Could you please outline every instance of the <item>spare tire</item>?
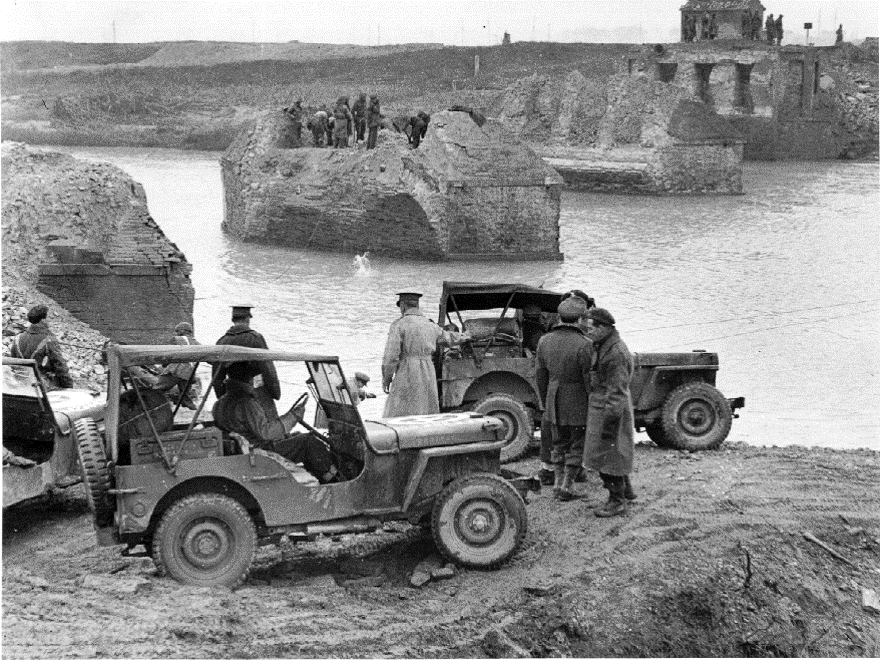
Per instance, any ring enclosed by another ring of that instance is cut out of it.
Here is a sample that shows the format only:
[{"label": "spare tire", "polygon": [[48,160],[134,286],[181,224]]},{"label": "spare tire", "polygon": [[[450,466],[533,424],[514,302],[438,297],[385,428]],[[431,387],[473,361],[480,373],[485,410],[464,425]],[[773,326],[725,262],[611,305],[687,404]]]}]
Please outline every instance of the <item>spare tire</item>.
[{"label": "spare tire", "polygon": [[75,421],[73,427],[74,438],[76,442],[80,465],[82,471],[87,501],[94,518],[94,523],[97,528],[113,526],[115,503],[110,493],[112,478],[105,451],[103,439],[94,420],[87,417]]},{"label": "spare tire", "polygon": [[501,450],[501,462],[504,463],[516,460],[525,454],[534,435],[532,418],[528,408],[521,401],[507,394],[495,393],[489,395],[478,402],[473,410],[478,413],[493,416],[501,420],[505,424],[500,433],[505,442]]},{"label": "spare tire", "polygon": [[694,451],[717,448],[728,435],[732,422],[732,411],[726,398],[713,386],[703,382],[690,382],[680,386],[670,393],[663,405],[661,417],[661,425],[665,439],[671,448]]}]

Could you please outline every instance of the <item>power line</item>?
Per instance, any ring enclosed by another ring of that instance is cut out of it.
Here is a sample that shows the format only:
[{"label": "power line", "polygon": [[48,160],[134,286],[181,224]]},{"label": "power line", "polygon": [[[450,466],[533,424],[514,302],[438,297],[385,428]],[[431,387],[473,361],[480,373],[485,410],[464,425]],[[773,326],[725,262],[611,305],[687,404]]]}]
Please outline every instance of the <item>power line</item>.
[{"label": "power line", "polygon": [[706,338],[690,341],[686,343],[657,349],[652,352],[656,352],[684,347],[699,343],[700,344],[735,337],[758,333],[761,332],[811,323],[818,323],[823,322],[880,311],[880,307],[874,309],[831,317],[812,319],[763,328],[756,329],[712,338]]},{"label": "power line", "polygon": [[880,300],[879,298],[865,300],[818,306],[780,312],[770,312],[752,316],[739,316],[726,319],[662,326],[658,326],[653,328],[628,330],[626,334],[631,334],[639,332],[647,332],[664,329],[710,325],[737,321],[750,320],[790,314],[795,314],[831,308],[876,302]]}]

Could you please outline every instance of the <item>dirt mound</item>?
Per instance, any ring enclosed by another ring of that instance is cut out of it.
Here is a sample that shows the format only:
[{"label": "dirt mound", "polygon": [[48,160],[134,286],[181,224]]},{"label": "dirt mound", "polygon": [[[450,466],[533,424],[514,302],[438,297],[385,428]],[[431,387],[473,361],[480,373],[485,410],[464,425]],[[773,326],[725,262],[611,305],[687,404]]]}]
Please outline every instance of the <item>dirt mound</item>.
[{"label": "dirt mound", "polygon": [[[554,501],[548,489],[530,499],[528,536],[521,552],[497,571],[456,570],[454,577],[416,589],[409,586],[409,574],[435,550],[429,538],[403,525],[365,536],[319,537],[315,542],[264,548],[248,581],[237,590],[186,587],[158,576],[149,558],[120,557],[119,548],[98,548],[79,485],[51,506],[35,501],[3,512],[3,656],[219,657],[876,657],[880,651],[880,613],[862,607],[863,590],[880,591],[880,492],[880,452],[750,447],[736,442],[711,452],[691,454],[638,445],[634,481],[638,496],[625,517],[600,520],[591,514],[605,499],[597,477],[578,487],[581,498],[565,504]],[[808,530],[851,563],[841,561],[803,537]],[[538,468],[533,458],[515,466],[524,473]]]}]

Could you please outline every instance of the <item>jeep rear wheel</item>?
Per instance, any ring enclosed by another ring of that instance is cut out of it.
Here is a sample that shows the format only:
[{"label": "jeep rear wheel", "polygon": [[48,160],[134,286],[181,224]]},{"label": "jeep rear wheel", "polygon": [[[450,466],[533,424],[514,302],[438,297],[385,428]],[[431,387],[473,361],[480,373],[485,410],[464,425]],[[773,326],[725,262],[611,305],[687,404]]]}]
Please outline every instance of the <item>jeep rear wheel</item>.
[{"label": "jeep rear wheel", "polygon": [[88,505],[93,515],[94,523],[97,528],[112,526],[114,520],[115,503],[110,494],[112,479],[102,437],[94,420],[86,417],[74,421],[73,429]]},{"label": "jeep rear wheel", "polygon": [[154,561],[160,574],[167,575],[184,584],[200,586],[225,586],[233,588],[242,583],[250,570],[257,547],[256,527],[251,517],[242,505],[230,497],[211,493],[200,493],[183,498],[170,507],[163,515],[153,538],[152,547]]},{"label": "jeep rear wheel", "polygon": [[460,477],[447,486],[435,502],[432,513],[432,535],[438,548],[448,559],[465,566],[480,568],[494,568],[507,560],[520,548],[527,531],[527,516],[524,502],[514,487],[500,476],[488,473],[480,473]]},{"label": "jeep rear wheel", "polygon": [[679,386],[667,398],[662,408],[661,423],[665,438],[671,448],[695,451],[717,448],[728,435],[732,422],[732,413],[729,403],[715,387],[703,382],[692,382]]},{"label": "jeep rear wheel", "polygon": [[504,425],[500,433],[506,444],[501,449],[501,462],[504,463],[516,460],[524,455],[534,434],[531,414],[525,404],[510,395],[497,393],[489,395],[476,404],[473,411],[481,414],[494,416],[502,421]]}]

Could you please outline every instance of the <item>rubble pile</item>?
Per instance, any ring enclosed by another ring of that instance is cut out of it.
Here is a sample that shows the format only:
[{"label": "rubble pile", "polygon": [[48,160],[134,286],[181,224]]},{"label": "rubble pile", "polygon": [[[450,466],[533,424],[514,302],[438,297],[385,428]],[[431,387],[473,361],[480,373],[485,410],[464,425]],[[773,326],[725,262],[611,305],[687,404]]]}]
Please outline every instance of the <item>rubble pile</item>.
[{"label": "rubble pile", "polygon": [[61,241],[82,248],[104,253],[110,252],[121,227],[148,216],[145,194],[142,187],[120,169],[107,163],[81,161],[65,154],[34,149],[21,143],[4,142],[2,146],[2,262],[3,274],[36,283],[38,264],[54,261],[47,248],[50,243]]},{"label": "rubble pile", "polygon": [[383,253],[409,258],[435,259],[528,256],[537,259],[558,258],[559,178],[532,150],[498,122],[474,118],[466,111],[446,111],[433,114],[424,140],[416,150],[409,145],[405,134],[381,129],[376,149],[367,150],[362,142],[356,149],[288,148],[280,113],[263,113],[252,128],[242,131],[221,159],[226,206],[223,229],[241,239],[302,248]]},{"label": "rubble pile", "polygon": [[836,89],[836,99],[842,127],[846,135],[848,144],[843,155],[850,158],[858,158],[873,154],[876,158],[878,147],[878,87],[876,63],[873,68],[874,76],[871,75],[867,66],[856,63],[838,60],[832,64],[837,82]]}]

